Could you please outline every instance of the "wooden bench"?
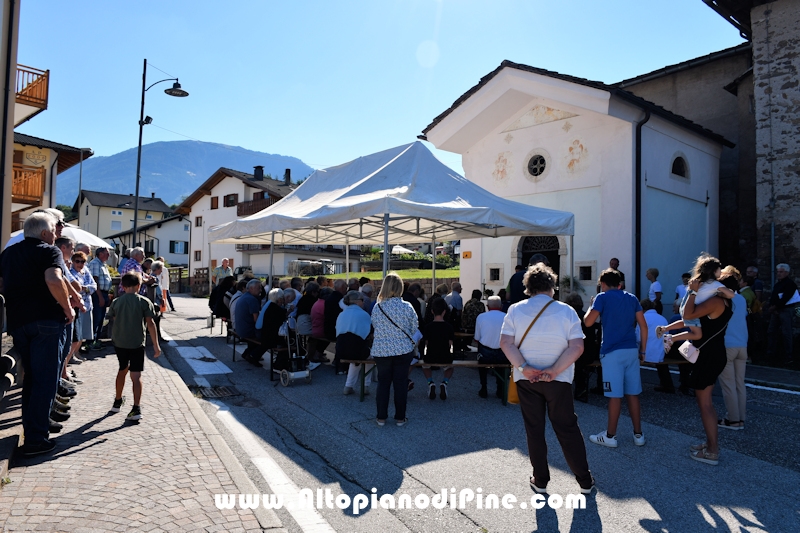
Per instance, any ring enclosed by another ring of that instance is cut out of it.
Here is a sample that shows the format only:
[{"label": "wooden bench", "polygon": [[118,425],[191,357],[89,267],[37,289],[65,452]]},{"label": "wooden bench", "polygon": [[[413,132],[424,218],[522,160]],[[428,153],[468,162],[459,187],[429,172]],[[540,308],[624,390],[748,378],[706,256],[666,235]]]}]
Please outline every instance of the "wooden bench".
[{"label": "wooden bench", "polygon": [[[665,358],[662,362],[658,363],[647,362],[645,361],[640,362],[640,366],[653,367],[657,367],[663,365],[669,365],[692,364],[685,359],[681,357],[682,358]],[[601,367],[601,363],[599,360],[595,360],[587,366],[592,367]]]},{"label": "wooden bench", "polygon": [[[503,381],[503,391],[502,404],[507,405],[510,371],[513,367],[509,364],[501,363],[490,363],[484,364],[477,361],[465,360],[456,360],[451,364],[446,365],[426,363],[422,360],[410,366],[427,368],[431,367],[478,368],[492,369],[492,373]],[[365,377],[376,369],[374,367],[366,371],[366,366],[376,364],[374,359],[362,360],[340,359],[341,363],[347,364],[347,363],[360,365],[359,375],[360,383],[360,401],[364,402],[365,392]]]},{"label": "wooden bench", "polygon": [[[274,356],[279,353],[288,352],[289,348],[285,346],[281,347],[269,348],[265,353],[269,352],[269,366],[268,370],[270,381],[274,381],[274,375],[272,365]],[[262,344],[259,339],[251,338],[242,338],[231,329],[231,335],[233,339],[233,354],[232,361],[236,362],[236,348],[237,342],[249,342],[261,346]]]}]

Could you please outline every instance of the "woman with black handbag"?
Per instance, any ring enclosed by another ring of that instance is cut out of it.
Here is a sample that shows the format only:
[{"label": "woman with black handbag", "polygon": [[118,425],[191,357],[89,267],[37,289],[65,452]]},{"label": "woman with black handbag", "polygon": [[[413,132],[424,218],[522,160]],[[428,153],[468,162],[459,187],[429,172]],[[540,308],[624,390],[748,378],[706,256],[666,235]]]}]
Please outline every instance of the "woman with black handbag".
[{"label": "woman with black handbag", "polygon": [[394,388],[395,421],[398,426],[402,426],[408,421],[406,417],[406,408],[408,389],[407,380],[414,349],[418,340],[418,317],[412,305],[402,299],[403,289],[402,279],[396,273],[390,273],[385,277],[372,314],[372,325],[374,329],[374,338],[371,354],[376,362],[378,374],[378,385],[376,397],[377,409],[377,425],[384,426],[387,418],[390,390],[393,384]]}]

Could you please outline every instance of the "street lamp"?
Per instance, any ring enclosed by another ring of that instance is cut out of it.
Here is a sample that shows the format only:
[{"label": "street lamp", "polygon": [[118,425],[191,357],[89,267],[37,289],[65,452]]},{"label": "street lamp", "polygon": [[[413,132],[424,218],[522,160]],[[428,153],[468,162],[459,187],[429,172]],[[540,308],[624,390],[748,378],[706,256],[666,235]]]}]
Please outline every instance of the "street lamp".
[{"label": "street lamp", "polygon": [[139,192],[143,126],[152,123],[152,118],[144,116],[145,98],[145,93],[155,85],[167,81],[174,81],[173,86],[164,91],[167,95],[178,97],[185,97],[189,95],[188,91],[183,90],[177,78],[170,78],[157,81],[146,88],[146,80],[147,60],[144,59],[143,75],[142,80],[142,89],[141,104],[139,126],[139,136],[137,162],[135,196],[135,207],[132,240],[135,248],[136,243],[138,227]]},{"label": "street lamp", "polygon": [[78,209],[78,216],[80,221],[80,212],[82,200],[82,163],[84,159],[84,154],[88,153],[90,157],[93,153],[92,148],[80,148],[80,156],[79,179],[79,186]]}]

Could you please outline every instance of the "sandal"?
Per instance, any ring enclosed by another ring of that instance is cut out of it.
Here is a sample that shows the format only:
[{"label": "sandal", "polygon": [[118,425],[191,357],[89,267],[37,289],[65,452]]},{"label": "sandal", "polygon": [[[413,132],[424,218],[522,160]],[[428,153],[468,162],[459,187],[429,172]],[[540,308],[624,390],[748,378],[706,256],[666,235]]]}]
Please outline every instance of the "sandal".
[{"label": "sandal", "polygon": [[726,418],[724,419],[718,420],[718,427],[723,428],[734,430],[744,430],[744,423],[740,421],[730,421]]},{"label": "sandal", "polygon": [[701,451],[705,450],[708,446],[706,442],[704,442],[699,444],[693,445],[690,446],[690,450],[693,451]]},{"label": "sandal", "polygon": [[690,457],[695,460],[708,464],[713,465],[718,465],[719,454],[710,452],[706,449],[701,450],[697,450],[690,452]]}]

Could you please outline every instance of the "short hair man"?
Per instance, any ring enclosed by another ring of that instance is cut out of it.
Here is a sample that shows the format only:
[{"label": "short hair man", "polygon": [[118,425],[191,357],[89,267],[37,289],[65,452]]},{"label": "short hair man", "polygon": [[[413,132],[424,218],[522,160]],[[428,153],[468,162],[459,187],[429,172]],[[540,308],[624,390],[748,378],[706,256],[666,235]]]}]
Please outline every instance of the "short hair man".
[{"label": "short hair man", "polygon": [[92,294],[94,335],[93,341],[90,346],[91,349],[96,350],[102,349],[102,343],[99,338],[102,330],[106,310],[110,303],[109,298],[109,292],[112,287],[112,279],[108,267],[107,262],[110,256],[108,248],[104,247],[98,247],[95,252],[95,256],[93,260],[88,263],[88,267],[97,285],[97,290]]},{"label": "short hair man", "polygon": [[752,277],[754,280],[751,286],[758,300],[761,301],[763,294],[763,283],[758,277],[758,267],[754,265],[749,265],[746,270],[746,275]]},{"label": "short hair man", "polygon": [[781,341],[783,352],[780,362],[786,365],[793,363],[792,341],[793,333],[792,322],[796,309],[800,304],[797,285],[789,276],[791,270],[788,264],[783,263],[776,265],[776,274],[777,280],[773,288],[769,302],[772,312],[768,328],[769,344],[768,353],[771,358],[778,358],[778,342]]},{"label": "short hair man", "polygon": [[[635,296],[620,289],[620,275],[617,270],[609,268],[601,273],[600,282],[602,292],[595,297],[584,318],[585,325],[590,328],[600,317],[602,330],[602,342],[600,352],[604,383],[604,392],[609,401],[607,430],[589,437],[591,442],[608,447],[617,447],[616,431],[620,413],[622,396],[626,396],[634,431],[634,443],[639,446],[645,445],[645,439],[642,433],[639,395],[642,391],[639,361],[644,359],[648,336],[648,330],[641,305]],[[641,347],[637,346],[635,327],[638,323],[641,333]]]},{"label": "short hair man", "polygon": [[[508,364],[508,360],[500,347],[501,332],[505,314],[502,310],[502,302],[500,296],[490,296],[487,301],[487,311],[478,315],[476,319],[474,340],[478,347],[478,359],[480,363],[487,364],[491,363],[500,364]],[[482,398],[488,398],[487,383],[488,369],[479,367],[479,374],[481,387],[477,394]],[[502,399],[506,396],[505,383],[500,377],[496,376],[496,396]]]},{"label": "short hair man", "polygon": [[451,286],[451,291],[446,297],[445,295],[445,300],[450,308],[455,310],[459,312],[463,311],[463,300],[461,296],[462,288],[461,284],[458,282],[454,282]]},{"label": "short hair man", "polygon": [[261,303],[259,299],[262,289],[261,283],[258,279],[254,279],[247,282],[246,291],[237,301],[235,308],[235,330],[238,336],[246,341],[248,346],[242,355],[244,359],[256,366],[262,366],[259,361],[263,352],[260,353],[259,345],[246,339],[257,339],[256,323],[261,307]]},{"label": "short hair man", "polygon": [[233,269],[229,265],[229,259],[224,257],[221,261],[221,265],[217,267],[212,270],[212,281],[214,285],[218,285],[225,277],[233,276]]},{"label": "short hair man", "polygon": [[22,422],[25,438],[22,454],[30,456],[49,452],[56,446],[55,441],[49,439],[50,413],[56,394],[61,369],[60,358],[65,323],[72,323],[74,316],[70,295],[63,280],[64,265],[62,253],[53,245],[56,231],[53,217],[45,213],[33,213],[24,222],[24,240],[9,247],[0,254],[0,287],[6,299],[8,330],[20,355],[24,371],[22,394]]}]

